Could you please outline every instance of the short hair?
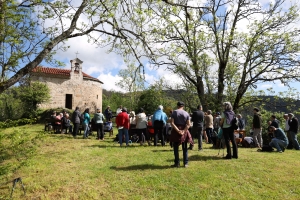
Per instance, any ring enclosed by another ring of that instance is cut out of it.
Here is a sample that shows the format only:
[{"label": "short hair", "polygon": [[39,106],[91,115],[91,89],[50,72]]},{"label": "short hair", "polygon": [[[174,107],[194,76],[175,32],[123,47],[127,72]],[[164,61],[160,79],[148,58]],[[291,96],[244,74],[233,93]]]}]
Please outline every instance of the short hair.
[{"label": "short hair", "polygon": [[198,105],[197,108],[198,109],[200,109],[201,108],[202,110],[202,105]]},{"label": "short hair", "polygon": [[231,103],[229,102],[224,102],[223,104],[225,108],[225,110],[232,110],[233,109]]},{"label": "short hair", "polygon": [[243,115],[239,114],[236,116],[242,118],[242,116]]},{"label": "short hair", "polygon": [[213,112],[210,110],[208,110],[207,113],[210,114]]},{"label": "short hair", "polygon": [[293,117],[295,115],[292,113],[290,113],[287,115]]},{"label": "short hair", "polygon": [[160,106],[159,104],[158,109],[163,110],[163,106],[161,104]]},{"label": "short hair", "polygon": [[181,101],[178,101],[177,106],[179,107],[183,107],[184,105],[185,104]]},{"label": "short hair", "polygon": [[145,112],[144,111],[144,109],[143,108],[139,108],[138,112],[141,113]]},{"label": "short hair", "polygon": [[274,130],[276,128],[273,126],[269,126],[269,130],[272,129]]},{"label": "short hair", "polygon": [[271,115],[271,117],[275,119],[277,117],[275,115]]},{"label": "short hair", "polygon": [[259,112],[259,110],[256,106],[253,110],[256,110],[254,111]]},{"label": "short hair", "polygon": [[75,109],[75,110],[79,110],[79,109],[78,105]]}]

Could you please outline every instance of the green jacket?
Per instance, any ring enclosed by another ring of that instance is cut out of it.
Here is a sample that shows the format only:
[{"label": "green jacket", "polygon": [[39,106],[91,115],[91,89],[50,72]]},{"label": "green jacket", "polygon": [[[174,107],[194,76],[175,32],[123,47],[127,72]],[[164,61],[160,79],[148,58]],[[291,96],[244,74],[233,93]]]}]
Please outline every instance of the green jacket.
[{"label": "green jacket", "polygon": [[253,122],[253,128],[261,128],[262,126],[262,118],[260,113],[258,111],[255,115],[254,113]]}]

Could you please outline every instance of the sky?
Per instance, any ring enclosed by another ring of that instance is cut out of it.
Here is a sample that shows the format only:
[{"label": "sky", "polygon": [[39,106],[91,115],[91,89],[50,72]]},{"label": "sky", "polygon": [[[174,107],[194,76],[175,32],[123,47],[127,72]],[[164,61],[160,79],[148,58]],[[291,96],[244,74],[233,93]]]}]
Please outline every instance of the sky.
[{"label": "sky", "polygon": [[[108,48],[99,48],[95,45],[87,43],[87,36],[70,39],[65,44],[70,47],[66,52],[58,51],[56,55],[54,56],[56,59],[65,63],[65,68],[70,69],[70,60],[71,60],[77,57],[83,61],[83,71],[88,74],[98,79],[104,83],[103,88],[107,90],[111,90],[120,91],[124,92],[124,90],[115,84],[121,80],[121,78],[118,74],[119,70],[127,68],[123,61],[122,57],[114,53],[107,53]],[[171,83],[178,81],[178,77],[168,72],[162,67],[158,69],[153,69],[146,65],[145,69],[146,79],[147,85],[151,84],[160,78],[163,78],[166,82]],[[270,87],[277,92],[286,91],[288,88],[279,82],[277,81],[273,83],[264,83],[257,85],[257,90],[265,90]],[[246,23],[243,22],[238,25],[240,30],[247,30]],[[300,85],[299,83],[293,83],[292,86],[298,88]],[[270,1],[264,0],[259,0],[263,4]]]}]

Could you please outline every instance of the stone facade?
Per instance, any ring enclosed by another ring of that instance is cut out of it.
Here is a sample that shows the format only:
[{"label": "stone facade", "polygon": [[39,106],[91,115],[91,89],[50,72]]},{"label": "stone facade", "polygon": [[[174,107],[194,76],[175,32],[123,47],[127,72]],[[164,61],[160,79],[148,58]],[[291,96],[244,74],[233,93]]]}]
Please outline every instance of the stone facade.
[{"label": "stone facade", "polygon": [[82,112],[86,108],[90,108],[90,112],[95,112],[98,107],[102,109],[102,85],[103,83],[99,80],[88,75],[82,71],[82,61],[77,58],[71,61],[71,70],[62,69],[54,68],[38,67],[33,70],[31,74],[31,81],[39,81],[46,84],[50,89],[50,94],[51,98],[49,102],[41,104],[39,108],[59,108],[57,107],[65,108],[74,109],[78,106]]}]

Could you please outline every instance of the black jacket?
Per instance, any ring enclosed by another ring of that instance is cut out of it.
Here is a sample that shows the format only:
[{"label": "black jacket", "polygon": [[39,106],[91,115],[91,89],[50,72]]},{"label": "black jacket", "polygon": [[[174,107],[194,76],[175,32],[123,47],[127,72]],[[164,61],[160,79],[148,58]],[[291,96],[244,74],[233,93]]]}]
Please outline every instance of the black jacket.
[{"label": "black jacket", "polygon": [[296,133],[298,132],[298,119],[295,117],[292,118],[292,119],[288,121],[289,127],[289,131]]},{"label": "black jacket", "polygon": [[203,127],[204,113],[200,110],[196,110],[198,111],[194,111],[192,114],[192,118],[191,121],[193,122],[193,126],[198,127]]}]

